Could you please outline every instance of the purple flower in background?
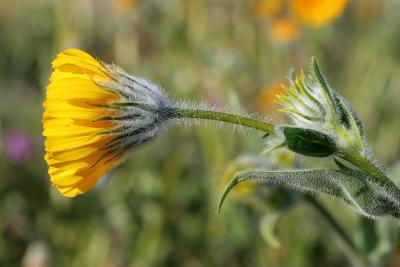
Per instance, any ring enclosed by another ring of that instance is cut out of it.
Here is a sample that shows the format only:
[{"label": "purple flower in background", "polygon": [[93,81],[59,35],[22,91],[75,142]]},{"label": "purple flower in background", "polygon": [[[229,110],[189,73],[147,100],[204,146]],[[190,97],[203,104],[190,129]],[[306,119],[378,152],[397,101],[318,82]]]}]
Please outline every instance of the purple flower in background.
[{"label": "purple flower in background", "polygon": [[25,162],[31,158],[32,152],[32,146],[31,142],[28,137],[28,136],[21,132],[16,130],[10,130],[6,132],[4,140],[4,146],[5,154],[9,160],[15,163],[21,163]]}]

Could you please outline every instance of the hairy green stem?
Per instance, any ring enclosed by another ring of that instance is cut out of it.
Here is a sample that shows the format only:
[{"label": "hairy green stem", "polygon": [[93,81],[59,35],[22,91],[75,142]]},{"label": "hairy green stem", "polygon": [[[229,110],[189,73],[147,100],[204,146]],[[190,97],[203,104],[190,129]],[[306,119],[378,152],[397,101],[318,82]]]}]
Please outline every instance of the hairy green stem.
[{"label": "hairy green stem", "polygon": [[266,133],[275,133],[275,127],[273,124],[260,120],[239,115],[222,112],[210,110],[201,109],[179,108],[175,108],[167,111],[168,117],[172,119],[175,118],[185,118],[202,119],[220,121],[255,129],[262,131]]},{"label": "hairy green stem", "polygon": [[339,153],[340,157],[357,167],[371,177],[379,184],[386,186],[394,190],[400,194],[400,192],[396,185],[389,179],[385,173],[372,162],[368,159],[356,152],[347,152],[343,151]]}]

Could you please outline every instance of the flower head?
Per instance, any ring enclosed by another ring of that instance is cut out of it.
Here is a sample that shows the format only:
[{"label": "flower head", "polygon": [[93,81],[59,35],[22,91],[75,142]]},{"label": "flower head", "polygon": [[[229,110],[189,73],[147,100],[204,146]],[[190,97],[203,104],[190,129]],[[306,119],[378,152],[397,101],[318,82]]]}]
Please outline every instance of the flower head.
[{"label": "flower head", "polygon": [[[364,127],[359,116],[347,101],[329,86],[325,78],[319,68],[315,55],[312,59],[312,75],[306,76],[302,70],[299,75],[291,75],[290,80],[290,86],[284,87],[284,93],[278,96],[279,102],[283,107],[281,110],[289,115],[297,128],[296,129],[284,127],[286,138],[292,138],[296,137],[296,145],[301,144],[302,148],[296,152],[306,154],[309,149],[303,150],[307,138],[310,140],[310,152],[321,150],[312,156],[327,156],[334,153],[338,153],[342,150],[353,150],[366,154],[366,144]],[[297,138],[303,134],[308,136],[302,141]]]},{"label": "flower head", "polygon": [[53,71],[50,78],[50,83],[46,90],[46,100],[44,104],[45,111],[43,117],[43,122],[45,141],[45,159],[49,167],[49,174],[52,182],[63,195],[71,197],[85,192],[92,188],[102,175],[122,162],[129,151],[154,138],[164,129],[164,123],[165,119],[160,111],[171,105],[167,97],[159,87],[141,78],[129,74],[116,66],[106,64],[77,49],[69,49],[60,53],[53,62]]}]

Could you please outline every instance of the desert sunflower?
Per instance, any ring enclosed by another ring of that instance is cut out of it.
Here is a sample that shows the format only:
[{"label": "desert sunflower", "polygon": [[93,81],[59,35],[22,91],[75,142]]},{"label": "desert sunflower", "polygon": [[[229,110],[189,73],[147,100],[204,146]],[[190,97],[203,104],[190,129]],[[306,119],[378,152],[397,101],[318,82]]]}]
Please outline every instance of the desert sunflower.
[{"label": "desert sunflower", "polygon": [[60,53],[52,63],[53,69],[46,92],[46,99],[44,106],[43,122],[45,141],[45,159],[49,167],[48,171],[52,182],[62,195],[69,197],[84,193],[94,186],[102,175],[122,162],[126,157],[127,152],[156,137],[165,128],[163,123],[165,119],[159,111],[173,105],[159,87],[140,78],[129,74],[114,65],[108,65],[77,49],[69,49]]}]

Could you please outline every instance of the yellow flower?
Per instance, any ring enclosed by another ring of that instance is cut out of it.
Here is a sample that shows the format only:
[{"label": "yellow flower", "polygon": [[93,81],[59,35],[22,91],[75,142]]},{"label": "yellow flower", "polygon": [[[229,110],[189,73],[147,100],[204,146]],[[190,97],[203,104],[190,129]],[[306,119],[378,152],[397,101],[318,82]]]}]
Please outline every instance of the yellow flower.
[{"label": "yellow flower", "polygon": [[297,37],[298,33],[298,29],[296,24],[293,20],[286,18],[280,18],[273,22],[270,29],[269,30],[269,34],[272,40],[273,40],[279,43],[285,43],[291,41]]},{"label": "yellow flower", "polygon": [[52,182],[62,195],[70,197],[84,193],[94,186],[102,175],[122,162],[127,152],[153,138],[159,134],[163,128],[163,120],[157,110],[170,104],[164,93],[155,85],[135,76],[128,74],[118,67],[100,62],[81,50],[69,49],[60,53],[52,63],[53,69],[46,92],[45,111],[43,117],[43,122],[45,141],[45,159],[49,167],[48,171]]},{"label": "yellow flower", "polygon": [[329,23],[338,17],[342,15],[348,3],[348,0],[290,0],[290,6],[291,10],[296,17],[305,24],[318,27],[323,26]]}]

